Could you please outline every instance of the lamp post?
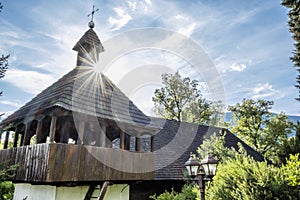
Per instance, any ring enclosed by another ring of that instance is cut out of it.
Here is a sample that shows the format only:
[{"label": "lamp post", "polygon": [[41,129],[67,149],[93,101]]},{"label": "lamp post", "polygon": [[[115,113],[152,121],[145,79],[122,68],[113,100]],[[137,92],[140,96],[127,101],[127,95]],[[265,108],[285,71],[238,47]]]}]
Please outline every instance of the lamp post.
[{"label": "lamp post", "polygon": [[[198,183],[200,192],[201,200],[205,200],[205,181],[212,181],[213,176],[216,174],[217,164],[218,166],[218,160],[215,159],[209,154],[199,163],[193,156],[191,152],[190,158],[185,163],[185,164],[188,174],[191,178],[191,179],[195,181],[198,177]],[[200,166],[202,169],[199,171]]]}]

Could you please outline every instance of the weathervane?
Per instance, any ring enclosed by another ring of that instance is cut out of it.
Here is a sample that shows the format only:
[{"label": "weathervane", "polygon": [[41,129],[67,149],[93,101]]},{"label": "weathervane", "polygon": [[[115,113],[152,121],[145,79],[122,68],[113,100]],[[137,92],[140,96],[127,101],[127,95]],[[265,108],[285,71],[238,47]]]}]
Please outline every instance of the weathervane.
[{"label": "weathervane", "polygon": [[95,25],[93,21],[94,13],[100,10],[97,8],[95,11],[95,5],[93,5],[93,9],[91,13],[87,15],[89,16],[88,17],[92,16],[90,23],[89,21],[89,26],[90,28],[94,28]]}]

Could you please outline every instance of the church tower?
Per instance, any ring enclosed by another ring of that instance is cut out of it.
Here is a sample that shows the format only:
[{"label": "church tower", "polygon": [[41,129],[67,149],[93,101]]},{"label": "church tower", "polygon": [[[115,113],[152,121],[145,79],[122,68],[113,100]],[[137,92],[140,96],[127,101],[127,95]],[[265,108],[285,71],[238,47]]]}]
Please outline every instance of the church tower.
[{"label": "church tower", "polygon": [[[85,80],[93,80],[89,73],[85,73],[84,69],[98,62],[99,54],[105,50],[94,29],[93,15],[95,11],[93,7],[92,18],[89,24],[89,28],[72,49],[77,51],[77,66],[72,70],[5,119],[0,124],[2,130],[1,133],[5,133],[4,149],[0,151],[0,163],[6,163],[10,165],[17,164],[18,168],[13,180],[16,184],[14,199],[35,199],[54,200],[59,199],[88,200],[94,197],[98,199],[114,199],[113,195],[121,196],[123,200],[129,199],[129,182],[154,179],[155,173],[154,145],[153,141],[155,132],[160,129],[141,110],[115,85],[106,76],[99,72],[96,76],[102,78],[98,86],[101,90],[94,90],[93,98],[88,97],[93,86]],[[13,134],[13,147],[9,147],[8,142]],[[75,96],[74,87],[82,88]]]}]

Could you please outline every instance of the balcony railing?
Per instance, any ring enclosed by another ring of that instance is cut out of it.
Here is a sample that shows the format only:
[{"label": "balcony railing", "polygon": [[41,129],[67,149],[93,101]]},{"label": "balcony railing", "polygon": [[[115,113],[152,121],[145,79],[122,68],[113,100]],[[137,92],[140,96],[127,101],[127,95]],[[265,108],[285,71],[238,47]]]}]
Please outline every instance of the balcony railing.
[{"label": "balcony railing", "polygon": [[155,164],[154,153],[148,152],[143,153],[131,152],[126,150],[100,147],[81,145],[54,143],[44,143],[42,144],[28,145],[15,148],[0,150],[0,162],[7,162],[7,164],[18,164],[18,168],[14,180],[18,182],[74,182],[97,181],[148,180],[154,179],[155,173]]}]

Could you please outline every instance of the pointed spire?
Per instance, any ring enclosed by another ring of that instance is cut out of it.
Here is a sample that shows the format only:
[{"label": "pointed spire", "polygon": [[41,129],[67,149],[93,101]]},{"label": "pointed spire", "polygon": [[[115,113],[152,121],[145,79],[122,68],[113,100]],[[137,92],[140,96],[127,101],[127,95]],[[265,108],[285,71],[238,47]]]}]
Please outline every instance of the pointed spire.
[{"label": "pointed spire", "polygon": [[96,9],[95,11],[95,6],[93,6],[93,11],[87,16],[90,17],[91,15],[91,20],[89,23],[89,28],[91,28],[87,31],[85,33],[76,44],[73,48],[73,50],[78,52],[78,54],[77,65],[81,65],[82,59],[82,58],[86,57],[86,54],[89,53],[89,54],[93,51],[97,51],[91,54],[98,56],[95,58],[93,58],[95,62],[98,60],[99,53],[103,52],[104,50],[104,48],[101,42],[96,33],[93,29],[95,25],[94,20],[93,22],[94,17],[94,13],[98,11],[100,9]]}]

